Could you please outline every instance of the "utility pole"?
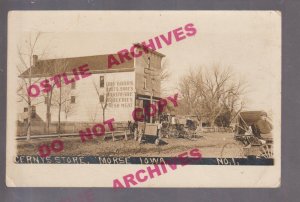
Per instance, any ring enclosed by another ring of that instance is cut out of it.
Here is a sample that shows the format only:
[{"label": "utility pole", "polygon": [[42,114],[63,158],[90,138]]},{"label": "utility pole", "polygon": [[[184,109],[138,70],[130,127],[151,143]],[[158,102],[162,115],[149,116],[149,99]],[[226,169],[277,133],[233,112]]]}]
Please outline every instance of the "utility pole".
[{"label": "utility pole", "polygon": [[[150,67],[150,56],[148,56],[148,66],[150,79],[151,84],[150,82],[151,91],[150,100],[149,111],[150,109],[150,105],[152,104],[153,100],[153,88],[152,84],[153,86],[152,77],[152,73]],[[152,116],[150,116],[150,123],[152,123]]]}]

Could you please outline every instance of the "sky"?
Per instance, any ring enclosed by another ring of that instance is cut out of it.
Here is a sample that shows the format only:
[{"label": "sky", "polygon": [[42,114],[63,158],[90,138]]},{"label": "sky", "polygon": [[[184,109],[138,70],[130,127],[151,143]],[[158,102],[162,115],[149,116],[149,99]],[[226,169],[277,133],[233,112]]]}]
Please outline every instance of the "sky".
[{"label": "sky", "polygon": [[[125,48],[130,48],[133,43],[144,41],[190,23],[194,24],[197,30],[196,35],[164,47],[158,51],[165,54],[171,76],[167,86],[171,94],[176,91],[180,77],[186,73],[189,69],[204,66],[209,68],[215,64],[225,67],[230,66],[238,76],[249,83],[245,97],[248,110],[264,110],[269,111],[280,106],[281,82],[281,13],[274,11],[54,11],[10,11],[9,16],[9,45],[8,55],[12,57],[16,54],[17,46],[24,45],[24,40],[29,34],[42,33],[38,46],[40,50],[48,50],[44,58],[71,57],[97,55],[114,53]],[[9,65],[16,65],[14,60]]]}]

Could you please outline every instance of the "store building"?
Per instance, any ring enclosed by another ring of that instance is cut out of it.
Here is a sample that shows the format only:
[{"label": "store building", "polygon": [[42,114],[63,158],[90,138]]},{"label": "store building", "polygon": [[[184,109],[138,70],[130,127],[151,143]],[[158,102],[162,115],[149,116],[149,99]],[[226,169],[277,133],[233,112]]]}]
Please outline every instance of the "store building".
[{"label": "store building", "polygon": [[[31,74],[32,82],[36,82],[42,79],[49,78],[58,73],[62,73],[71,74],[72,69],[83,65],[88,64],[89,71],[92,75],[84,79],[79,80],[68,85],[63,86],[59,89],[53,88],[50,111],[51,122],[58,121],[59,114],[62,122],[96,122],[103,121],[103,110],[105,113],[105,120],[112,118],[117,122],[133,120],[132,115],[133,110],[137,107],[143,108],[151,103],[159,100],[161,96],[161,82],[160,78],[161,64],[164,55],[155,51],[149,50],[142,55],[109,68],[107,66],[109,55],[104,55],[88,56],[72,58],[63,58],[47,60],[39,60],[35,55],[33,61],[33,65],[31,69]],[[42,93],[39,96],[32,98],[32,103],[33,119],[35,118],[45,122],[47,118],[47,106],[50,98],[48,93]],[[24,100],[19,103],[19,121],[24,122],[28,119],[28,108],[27,104]],[[29,80],[30,70],[29,68],[19,76],[21,80]],[[145,49],[139,44],[135,44],[137,52]],[[145,116],[145,120],[149,122],[149,117]],[[115,58],[119,55],[114,54]]]}]

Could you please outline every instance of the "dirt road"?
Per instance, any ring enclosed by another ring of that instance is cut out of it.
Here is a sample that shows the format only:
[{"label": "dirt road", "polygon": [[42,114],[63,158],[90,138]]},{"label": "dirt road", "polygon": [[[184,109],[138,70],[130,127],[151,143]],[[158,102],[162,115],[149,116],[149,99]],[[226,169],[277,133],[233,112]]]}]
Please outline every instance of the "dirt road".
[{"label": "dirt road", "polygon": [[[223,152],[223,157],[239,157],[237,156],[241,151],[241,145],[233,139],[233,133],[204,133],[203,137],[190,139],[174,138],[163,138],[162,140],[166,142],[166,145],[157,146],[154,144],[148,143],[140,144],[131,138],[126,141],[122,138],[113,142],[110,138],[104,141],[102,137],[98,138],[95,138],[84,143],[81,142],[79,137],[65,137],[60,139],[64,142],[64,150],[58,153],[52,153],[53,156],[99,156],[132,156],[147,157],[151,156],[160,157],[173,157],[184,151],[195,148],[199,148],[203,157],[221,157],[222,148],[225,144],[227,150]],[[17,147],[18,147],[18,155],[38,155],[38,147],[42,144],[50,144],[53,139],[35,139],[37,140],[23,141],[18,141]],[[225,152],[227,156],[224,156]]]}]

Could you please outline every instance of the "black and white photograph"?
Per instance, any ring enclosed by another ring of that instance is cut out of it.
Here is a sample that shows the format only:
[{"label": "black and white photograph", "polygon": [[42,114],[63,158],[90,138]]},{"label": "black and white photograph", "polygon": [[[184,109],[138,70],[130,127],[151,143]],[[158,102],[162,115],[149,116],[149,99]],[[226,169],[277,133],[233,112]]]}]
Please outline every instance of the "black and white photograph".
[{"label": "black and white photograph", "polygon": [[[281,141],[281,13],[277,11],[10,11],[8,15],[7,135],[7,186],[67,186],[146,187],[280,187]],[[25,169],[34,175],[24,176]],[[77,175],[85,175],[84,179],[78,179]],[[194,180],[185,180],[192,175]],[[56,181],[65,175],[65,180]]]}]

